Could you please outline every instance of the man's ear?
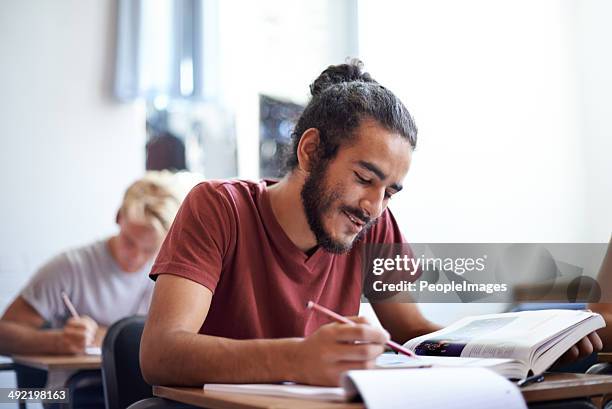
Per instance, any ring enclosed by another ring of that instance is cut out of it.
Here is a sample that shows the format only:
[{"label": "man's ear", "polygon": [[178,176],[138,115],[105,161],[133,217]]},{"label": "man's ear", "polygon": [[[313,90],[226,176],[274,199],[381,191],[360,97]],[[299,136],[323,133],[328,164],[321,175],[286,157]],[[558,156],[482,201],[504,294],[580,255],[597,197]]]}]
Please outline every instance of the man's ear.
[{"label": "man's ear", "polygon": [[116,223],[119,224],[120,224],[121,213],[121,209],[119,209],[116,214]]},{"label": "man's ear", "polygon": [[316,156],[320,141],[320,134],[318,129],[314,128],[308,128],[302,135],[299,142],[297,150],[298,167],[304,171],[310,172],[313,164],[317,160]]}]

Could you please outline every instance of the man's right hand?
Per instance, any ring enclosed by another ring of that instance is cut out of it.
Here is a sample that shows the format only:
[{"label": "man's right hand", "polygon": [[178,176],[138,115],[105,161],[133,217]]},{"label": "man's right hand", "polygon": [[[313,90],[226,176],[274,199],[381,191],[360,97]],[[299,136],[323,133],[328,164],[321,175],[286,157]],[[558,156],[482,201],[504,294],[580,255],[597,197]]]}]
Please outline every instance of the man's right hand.
[{"label": "man's right hand", "polygon": [[357,325],[334,323],[325,325],[297,344],[296,359],[294,363],[296,372],[294,380],[299,383],[335,386],[339,385],[341,374],[348,370],[374,368],[376,357],[384,351],[384,343],[389,340],[389,334],[385,331],[369,325],[364,317],[349,317]]},{"label": "man's right hand", "polygon": [[81,354],[85,352],[86,347],[92,345],[94,342],[98,325],[94,320],[87,316],[82,316],[79,318],[70,318],[66,323],[62,330],[58,331],[58,337],[59,341],[58,346],[58,353],[63,354]]}]

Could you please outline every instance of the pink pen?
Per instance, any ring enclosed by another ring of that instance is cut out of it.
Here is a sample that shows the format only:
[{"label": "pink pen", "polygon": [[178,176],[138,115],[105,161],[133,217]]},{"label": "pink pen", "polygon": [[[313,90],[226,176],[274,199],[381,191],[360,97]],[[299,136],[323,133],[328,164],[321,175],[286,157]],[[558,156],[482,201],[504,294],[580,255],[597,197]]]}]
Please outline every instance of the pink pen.
[{"label": "pink pen", "polygon": [[[338,322],[350,325],[356,325],[354,322],[312,301],[309,301],[307,305],[307,309],[313,309],[320,312],[337,321]],[[395,351],[403,354],[413,358],[418,358],[413,352],[399,344],[389,339],[386,343],[389,347]]]}]

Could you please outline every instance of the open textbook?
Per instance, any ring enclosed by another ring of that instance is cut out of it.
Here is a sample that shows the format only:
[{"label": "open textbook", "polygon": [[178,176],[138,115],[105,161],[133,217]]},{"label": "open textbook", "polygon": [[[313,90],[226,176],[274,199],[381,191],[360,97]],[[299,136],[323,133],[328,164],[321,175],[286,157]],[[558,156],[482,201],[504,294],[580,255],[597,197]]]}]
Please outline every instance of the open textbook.
[{"label": "open textbook", "polygon": [[[237,393],[313,400],[336,401],[351,401],[360,396],[368,409],[400,409],[408,408],[437,409],[441,408],[470,409],[501,407],[508,409],[525,409],[526,405],[520,392],[516,386],[501,376],[483,368],[454,368],[438,367],[432,368],[386,370],[382,369],[348,371],[343,375],[341,387],[326,387],[290,384],[207,384],[203,387],[206,392]],[[442,387],[446,393],[439,393]]]},{"label": "open textbook", "polygon": [[[598,314],[586,311],[564,310],[542,310],[511,313],[493,314],[467,317],[441,330],[409,340],[404,346],[422,356],[421,360],[434,366],[471,366],[486,367],[508,378],[519,379],[532,374],[539,374],[545,371],[561,356],[582,338],[591,332],[606,326],[603,318]],[[387,362],[382,366],[401,367],[403,361],[412,366],[411,358],[406,359],[396,356],[395,361]]]}]

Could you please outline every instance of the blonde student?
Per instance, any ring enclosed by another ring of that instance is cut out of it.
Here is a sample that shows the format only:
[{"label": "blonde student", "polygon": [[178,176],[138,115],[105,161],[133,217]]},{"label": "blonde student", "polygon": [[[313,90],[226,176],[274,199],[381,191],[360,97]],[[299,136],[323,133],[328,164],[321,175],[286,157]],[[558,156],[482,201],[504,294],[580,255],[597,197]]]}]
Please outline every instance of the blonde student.
[{"label": "blonde student", "polygon": [[[117,234],[80,247],[63,251],[41,266],[6,310],[0,320],[0,354],[81,354],[89,346],[99,345],[107,326],[124,317],[136,314],[147,314],[153,287],[148,275],[152,262],[162,242],[187,191],[172,172],[147,172],[127,189],[115,220],[119,228]],[[72,303],[78,315],[71,314],[62,296],[64,292]]]}]

